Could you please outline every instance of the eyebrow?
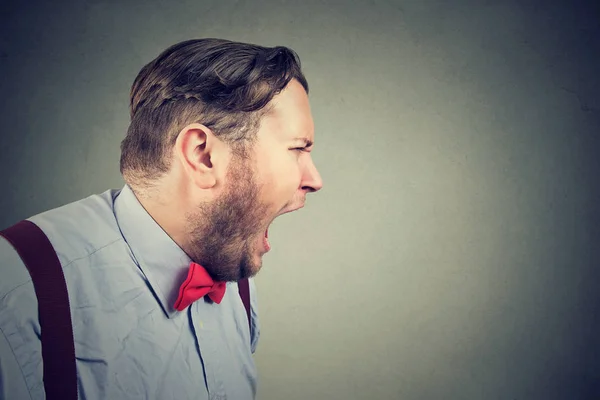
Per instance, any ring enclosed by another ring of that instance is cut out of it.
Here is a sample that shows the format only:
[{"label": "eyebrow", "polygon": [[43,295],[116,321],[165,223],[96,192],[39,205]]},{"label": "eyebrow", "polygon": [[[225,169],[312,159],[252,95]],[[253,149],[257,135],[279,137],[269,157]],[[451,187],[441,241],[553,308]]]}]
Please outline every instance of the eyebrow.
[{"label": "eyebrow", "polygon": [[303,142],[305,145],[305,147],[309,147],[313,146],[314,142],[304,137],[295,137],[297,138],[293,138],[292,141],[297,142]]}]

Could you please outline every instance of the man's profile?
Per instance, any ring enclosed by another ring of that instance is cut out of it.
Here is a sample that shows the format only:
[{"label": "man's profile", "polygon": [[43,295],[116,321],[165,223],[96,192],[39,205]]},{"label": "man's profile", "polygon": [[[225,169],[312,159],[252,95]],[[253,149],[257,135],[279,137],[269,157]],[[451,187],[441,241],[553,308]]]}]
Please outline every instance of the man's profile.
[{"label": "man's profile", "polygon": [[[218,39],[195,39],[173,45],[141,69],[132,86],[130,98],[131,122],[121,146],[120,169],[126,185],[120,189],[112,189],[26,219],[48,239],[66,284],[75,356],[77,396],[82,399],[248,399],[256,397],[257,373],[252,355],[260,334],[254,278],[261,268],[263,255],[269,251],[268,228],[276,217],[303,207],[307,194],[321,189],[323,183],[311,157],[314,139],[314,127],[308,99],[308,85],[295,52],[285,47],[267,47]],[[49,377],[45,379],[40,294],[23,253],[28,252],[34,258],[40,250],[29,244],[20,252],[7,234],[0,241],[0,399],[45,399]],[[241,281],[248,285],[249,307],[241,295]]]}]

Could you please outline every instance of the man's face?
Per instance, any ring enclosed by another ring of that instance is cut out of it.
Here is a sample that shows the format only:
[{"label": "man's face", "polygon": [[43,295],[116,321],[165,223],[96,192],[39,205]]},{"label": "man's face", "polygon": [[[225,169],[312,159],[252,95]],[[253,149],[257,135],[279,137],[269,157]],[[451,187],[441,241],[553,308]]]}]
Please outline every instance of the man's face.
[{"label": "man's face", "polygon": [[277,216],[302,208],[307,193],[318,191],[322,186],[321,178],[312,160],[310,153],[314,139],[314,126],[307,95],[302,86],[293,79],[285,90],[274,98],[272,110],[262,118],[256,141],[250,152],[250,159],[234,157],[229,166],[225,191],[214,203],[202,207],[199,214],[202,220],[196,217],[197,224],[192,234],[196,241],[191,257],[204,266],[216,281],[235,281],[257,275],[262,265],[262,257],[270,248],[267,238],[268,227]]}]

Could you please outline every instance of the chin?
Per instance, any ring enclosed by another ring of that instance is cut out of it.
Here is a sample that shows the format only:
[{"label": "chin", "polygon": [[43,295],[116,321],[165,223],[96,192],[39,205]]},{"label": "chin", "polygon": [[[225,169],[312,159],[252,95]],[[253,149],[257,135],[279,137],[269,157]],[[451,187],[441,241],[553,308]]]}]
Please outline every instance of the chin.
[{"label": "chin", "polygon": [[249,271],[250,275],[249,277],[253,277],[257,275],[262,268],[262,256],[258,255],[257,254],[255,262],[251,267]]},{"label": "chin", "polygon": [[262,255],[257,252],[252,253],[248,253],[244,256],[243,261],[239,264],[238,275],[238,280],[249,278],[256,276],[262,267]]}]

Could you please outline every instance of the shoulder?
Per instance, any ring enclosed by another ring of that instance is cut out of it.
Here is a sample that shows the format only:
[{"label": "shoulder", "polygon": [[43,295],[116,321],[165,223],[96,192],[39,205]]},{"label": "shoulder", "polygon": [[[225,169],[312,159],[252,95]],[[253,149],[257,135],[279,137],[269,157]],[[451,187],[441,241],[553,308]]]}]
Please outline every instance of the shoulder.
[{"label": "shoulder", "polygon": [[[26,219],[41,229],[52,245],[63,268],[76,260],[88,257],[95,252],[120,239],[121,237],[113,212],[112,202],[118,191],[113,189],[68,204],[33,216]],[[31,285],[31,278],[18,252],[9,241],[0,236],[0,289],[0,301],[4,302],[6,296],[20,287],[26,285]]]},{"label": "shoulder", "polygon": [[8,294],[15,289],[31,282],[31,278],[24,265],[19,255],[12,245],[3,237],[0,236],[0,276],[3,276],[0,280],[0,302]]},{"label": "shoulder", "polygon": [[113,202],[118,190],[108,190],[101,194],[96,194],[72,203],[39,214],[28,219],[39,227],[49,239],[55,250],[63,267],[75,260],[84,258],[104,247],[122,238],[113,211]]}]

